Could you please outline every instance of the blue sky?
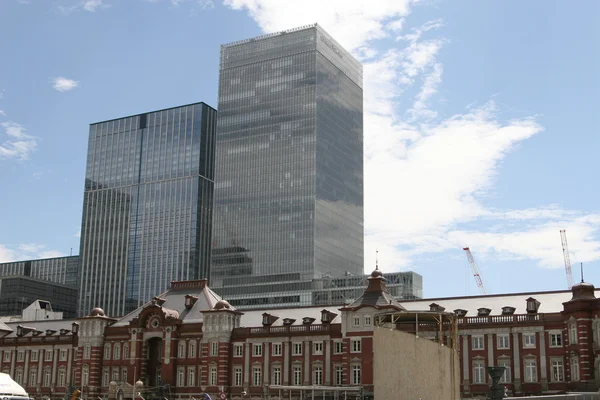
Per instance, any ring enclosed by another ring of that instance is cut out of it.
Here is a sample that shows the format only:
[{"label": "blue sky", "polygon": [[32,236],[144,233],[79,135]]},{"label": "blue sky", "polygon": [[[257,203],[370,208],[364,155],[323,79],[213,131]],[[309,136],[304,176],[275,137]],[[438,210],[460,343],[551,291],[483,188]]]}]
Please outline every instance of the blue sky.
[{"label": "blue sky", "polygon": [[478,292],[461,247],[471,247],[488,293],[565,289],[566,284],[559,229],[567,229],[575,282],[579,279],[579,261],[584,263],[587,282],[600,281],[600,190],[597,181],[600,124],[597,119],[600,28],[594,19],[600,12],[600,3],[590,0],[571,7],[559,1],[434,1],[382,0],[370,2],[349,1],[215,0],[2,0],[0,10],[0,261],[78,253],[88,123],[198,101],[216,106],[219,44],[317,22],[364,62],[365,99],[365,270],[371,270],[375,262],[375,249],[379,249],[379,263],[384,271],[413,269],[423,275],[426,297],[474,294]]}]

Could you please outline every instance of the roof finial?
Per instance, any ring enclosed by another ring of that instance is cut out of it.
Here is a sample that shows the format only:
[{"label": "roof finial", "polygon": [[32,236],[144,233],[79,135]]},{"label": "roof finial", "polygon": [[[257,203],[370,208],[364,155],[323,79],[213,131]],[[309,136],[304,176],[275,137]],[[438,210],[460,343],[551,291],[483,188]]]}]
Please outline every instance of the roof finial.
[{"label": "roof finial", "polygon": [[378,267],[378,249],[376,249],[376,270],[380,269]]},{"label": "roof finial", "polygon": [[583,264],[581,261],[580,265],[581,273],[581,283],[584,283],[584,277]]}]

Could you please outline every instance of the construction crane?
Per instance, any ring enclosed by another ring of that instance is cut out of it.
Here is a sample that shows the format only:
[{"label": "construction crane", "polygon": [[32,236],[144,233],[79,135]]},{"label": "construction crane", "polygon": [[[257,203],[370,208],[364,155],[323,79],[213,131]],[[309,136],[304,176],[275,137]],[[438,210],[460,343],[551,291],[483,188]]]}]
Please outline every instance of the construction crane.
[{"label": "construction crane", "polygon": [[573,285],[572,271],[567,242],[566,234],[566,230],[562,229],[564,230],[560,230],[560,234],[561,238],[563,254],[564,258],[565,268],[567,278],[568,288],[571,289]]},{"label": "construction crane", "polygon": [[474,277],[481,294],[485,295],[486,291],[481,278],[480,274],[479,269],[470,251],[469,247],[462,248],[466,253],[469,262],[471,266]]}]

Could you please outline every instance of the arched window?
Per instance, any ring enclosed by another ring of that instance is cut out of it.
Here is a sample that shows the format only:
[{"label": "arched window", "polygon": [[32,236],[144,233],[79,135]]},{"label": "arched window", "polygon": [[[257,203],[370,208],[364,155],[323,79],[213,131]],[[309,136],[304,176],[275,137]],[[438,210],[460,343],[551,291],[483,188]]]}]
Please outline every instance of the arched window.
[{"label": "arched window", "polygon": [[66,373],[65,369],[60,369],[58,375],[58,386],[63,387],[67,386],[66,385]]},{"label": "arched window", "polygon": [[578,322],[574,321],[570,323],[569,324],[569,340],[570,344],[577,344],[578,342],[577,327],[577,323]]},{"label": "arched window", "polygon": [[82,369],[82,373],[81,384],[83,386],[85,386],[89,384],[89,370],[88,366],[84,366]]},{"label": "arched window", "polygon": [[32,369],[30,372],[29,382],[29,386],[36,386],[37,384],[37,371],[36,369]]},{"label": "arched window", "polygon": [[195,358],[196,356],[196,342],[192,340],[189,344],[189,358]]},{"label": "arched window", "polygon": [[44,370],[43,379],[43,386],[48,387],[51,385],[51,368],[50,370],[49,368]]},{"label": "arched window", "polygon": [[113,358],[114,360],[118,360],[120,359],[121,347],[120,343],[115,343],[113,351]]}]

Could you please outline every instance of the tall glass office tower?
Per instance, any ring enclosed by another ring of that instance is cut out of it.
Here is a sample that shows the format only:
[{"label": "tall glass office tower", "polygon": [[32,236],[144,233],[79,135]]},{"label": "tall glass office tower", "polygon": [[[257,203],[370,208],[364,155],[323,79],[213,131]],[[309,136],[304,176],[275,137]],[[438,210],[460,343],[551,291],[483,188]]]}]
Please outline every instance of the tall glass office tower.
[{"label": "tall glass office tower", "polygon": [[212,220],[216,111],[202,102],[98,123],[90,124],[80,248],[80,278],[78,315],[87,315],[93,307],[102,307],[109,316],[124,315],[168,288],[171,281],[208,278],[210,262],[210,239]]},{"label": "tall glass office tower", "polygon": [[311,299],[302,299],[302,292],[309,297],[313,279],[324,276],[363,275],[363,124],[362,65],[319,26],[312,25],[225,45],[221,47],[216,166],[214,223],[213,228],[211,286],[229,299],[247,298],[249,305],[262,302],[308,304]]}]

